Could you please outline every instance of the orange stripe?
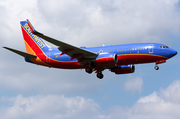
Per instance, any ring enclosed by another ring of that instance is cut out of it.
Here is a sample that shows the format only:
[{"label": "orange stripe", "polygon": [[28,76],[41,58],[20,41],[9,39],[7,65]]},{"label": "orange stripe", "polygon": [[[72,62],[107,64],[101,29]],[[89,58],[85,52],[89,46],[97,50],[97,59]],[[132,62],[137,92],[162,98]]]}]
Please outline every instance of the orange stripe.
[{"label": "orange stripe", "polygon": [[[39,65],[47,66],[50,67],[50,65],[49,65],[44,62],[38,57],[36,58],[31,58],[30,60],[35,63]],[[24,40],[27,52],[28,53],[36,55],[35,53],[27,43],[25,40]]]},{"label": "orange stripe", "polygon": [[39,65],[41,65],[51,67],[51,66],[42,61],[39,57],[35,58],[31,58],[30,60],[35,63]]},{"label": "orange stripe", "polygon": [[[43,50],[37,44],[29,34],[24,28],[22,25],[21,26],[23,29],[22,30],[24,30],[27,33],[25,35],[28,35],[30,37],[31,41],[29,41],[29,42],[33,41],[37,47],[38,48],[41,50],[42,53],[44,54]],[[25,41],[28,40],[24,38]],[[28,41],[27,41],[27,44],[28,44]],[[23,34],[24,35],[24,34]],[[31,47],[31,46],[30,47]],[[34,50],[33,51],[34,51]],[[36,51],[35,52],[36,52]]]},{"label": "orange stripe", "polygon": [[24,40],[27,53],[31,54],[36,55],[35,53],[27,43],[25,40]]}]

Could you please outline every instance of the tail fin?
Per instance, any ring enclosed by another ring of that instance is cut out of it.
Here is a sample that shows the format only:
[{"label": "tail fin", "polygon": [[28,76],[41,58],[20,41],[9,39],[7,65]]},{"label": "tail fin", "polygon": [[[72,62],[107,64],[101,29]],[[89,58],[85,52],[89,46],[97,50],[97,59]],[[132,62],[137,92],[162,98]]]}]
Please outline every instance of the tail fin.
[{"label": "tail fin", "polygon": [[26,48],[27,53],[35,55],[38,54],[48,51],[49,51],[49,48],[41,38],[33,34],[32,32],[35,31],[35,30],[31,24],[30,24],[29,20],[25,21],[22,21],[20,22],[22,30],[22,32]]}]

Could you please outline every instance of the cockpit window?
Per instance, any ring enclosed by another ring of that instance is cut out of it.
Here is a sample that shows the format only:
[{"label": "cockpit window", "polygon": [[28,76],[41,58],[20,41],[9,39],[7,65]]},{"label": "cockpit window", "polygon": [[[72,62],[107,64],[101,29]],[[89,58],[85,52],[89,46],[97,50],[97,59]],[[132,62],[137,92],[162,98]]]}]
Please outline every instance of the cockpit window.
[{"label": "cockpit window", "polygon": [[160,48],[170,48],[167,46],[160,46]]}]

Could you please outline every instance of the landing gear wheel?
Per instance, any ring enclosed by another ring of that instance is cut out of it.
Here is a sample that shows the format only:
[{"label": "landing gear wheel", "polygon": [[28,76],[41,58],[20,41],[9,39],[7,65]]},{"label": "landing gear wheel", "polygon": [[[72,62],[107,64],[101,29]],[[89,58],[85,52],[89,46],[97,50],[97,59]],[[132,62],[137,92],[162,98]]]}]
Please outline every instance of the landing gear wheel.
[{"label": "landing gear wheel", "polygon": [[155,70],[159,70],[159,67],[157,66],[155,66]]},{"label": "landing gear wheel", "polygon": [[103,74],[101,73],[97,73],[97,77],[100,79],[104,78],[103,77]]},{"label": "landing gear wheel", "polygon": [[91,74],[92,73],[92,69],[88,67],[84,70],[88,73]]}]

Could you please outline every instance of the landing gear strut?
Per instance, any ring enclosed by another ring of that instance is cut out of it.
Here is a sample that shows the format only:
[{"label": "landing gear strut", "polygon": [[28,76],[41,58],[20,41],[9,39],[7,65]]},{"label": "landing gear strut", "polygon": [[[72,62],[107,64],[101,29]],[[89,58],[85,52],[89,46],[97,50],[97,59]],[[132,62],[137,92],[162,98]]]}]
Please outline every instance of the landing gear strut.
[{"label": "landing gear strut", "polygon": [[100,79],[104,78],[103,77],[103,76],[102,72],[98,72],[100,73],[97,73],[97,77]]},{"label": "landing gear strut", "polygon": [[[98,78],[101,79],[104,77],[102,73],[102,71],[96,71],[97,75]],[[90,74],[94,71],[91,67],[87,67],[85,70],[86,72]]]},{"label": "landing gear strut", "polygon": [[91,74],[92,72],[92,68],[88,67],[84,70],[88,73]]},{"label": "landing gear strut", "polygon": [[167,61],[165,60],[158,60],[160,61],[156,61],[155,71],[156,70],[157,70],[160,68],[156,65],[158,64],[165,63]]}]

